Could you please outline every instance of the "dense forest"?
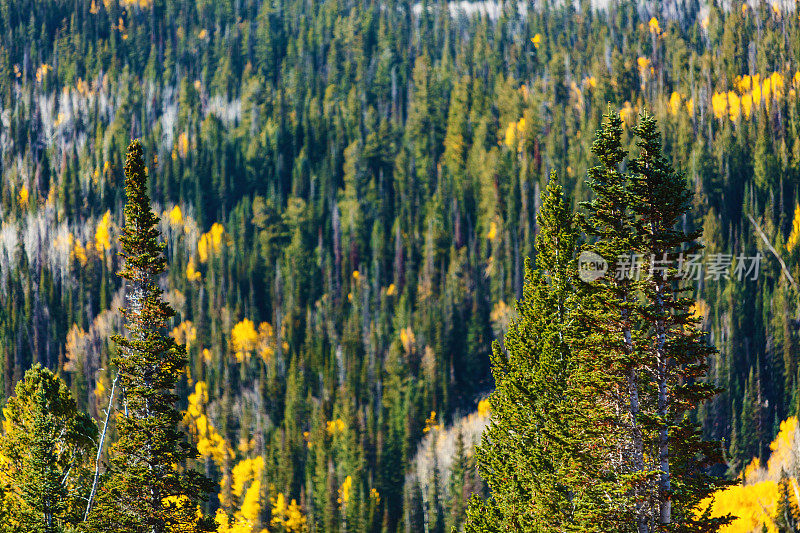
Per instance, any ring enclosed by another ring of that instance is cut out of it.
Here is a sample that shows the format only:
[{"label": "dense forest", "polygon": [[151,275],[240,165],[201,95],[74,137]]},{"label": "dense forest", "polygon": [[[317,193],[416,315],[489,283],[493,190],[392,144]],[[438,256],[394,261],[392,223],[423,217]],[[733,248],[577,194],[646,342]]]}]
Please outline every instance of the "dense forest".
[{"label": "dense forest", "polygon": [[[119,240],[125,224],[125,151],[132,139],[141,138],[148,184],[169,268],[161,281],[165,298],[176,312],[168,330],[186,348],[188,364],[175,385],[182,422],[200,456],[184,461],[215,484],[206,510],[223,531],[447,531],[464,526],[469,493],[486,494],[471,451],[487,421],[491,343],[506,334],[523,291],[526,258],[536,259],[537,216],[552,170],[575,206],[594,197],[586,172],[598,163],[591,146],[609,109],[623,118],[623,145],[635,152],[633,129],[645,109],[657,119],[666,158],[686,177],[694,200],[680,223],[687,232],[702,230],[704,261],[694,287],[695,315],[719,352],[709,356],[708,380],[723,391],[692,413],[707,439],[723,441],[727,477],[765,480],[775,437],[800,414],[798,281],[800,274],[800,11],[795,3],[670,1],[651,4],[632,2],[383,2],[339,0],[0,0],[0,376],[4,398],[21,397],[16,387],[37,363],[59,375],[80,410],[103,426],[118,371],[119,346],[109,338],[123,330],[123,262]],[[735,276],[736,257],[763,256],[757,276]],[[107,441],[120,441],[113,413]],[[790,483],[785,478],[772,488],[786,496]]]}]

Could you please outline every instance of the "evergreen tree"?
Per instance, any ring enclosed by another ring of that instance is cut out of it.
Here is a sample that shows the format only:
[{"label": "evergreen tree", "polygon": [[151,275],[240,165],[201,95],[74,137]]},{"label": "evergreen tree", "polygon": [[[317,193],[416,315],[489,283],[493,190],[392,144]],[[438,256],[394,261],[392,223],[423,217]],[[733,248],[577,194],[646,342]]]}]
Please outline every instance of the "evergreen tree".
[{"label": "evergreen tree", "polygon": [[96,425],[88,415],[78,410],[66,384],[49,370],[37,364],[26,372],[24,380],[17,383],[14,396],[10,398],[4,410],[4,433],[0,439],[0,451],[3,467],[0,473],[3,485],[6,518],[0,526],[0,531],[40,533],[56,533],[75,526],[81,521],[84,500],[88,491],[88,462],[91,458],[97,431]]},{"label": "evergreen tree", "polygon": [[796,477],[790,478],[782,469],[780,480],[778,484],[778,500],[774,520],[775,525],[778,533],[792,533],[800,531],[800,507],[798,504],[798,490]]},{"label": "evergreen tree", "polygon": [[182,416],[175,406],[178,399],[173,390],[186,362],[185,348],[165,334],[165,327],[176,312],[163,300],[157,277],[167,269],[163,245],[159,241],[158,218],[152,210],[146,187],[147,175],[140,141],[133,141],[128,149],[125,167],[126,190],[128,201],[125,207],[125,225],[120,239],[125,263],[119,275],[127,281],[127,304],[122,310],[129,335],[112,337],[119,347],[120,355],[113,361],[119,371],[123,409],[117,420],[118,439],[112,447],[109,470],[90,518],[94,527],[107,531],[162,533],[177,531],[215,531],[214,522],[199,512],[199,505],[211,487],[210,481],[200,474],[187,468],[187,462],[198,454],[185,440],[185,435],[177,428]]},{"label": "evergreen tree", "polygon": [[710,400],[720,391],[704,381],[708,359],[717,350],[708,344],[693,315],[694,298],[687,296],[695,287],[682,285],[680,272],[669,261],[680,253],[693,254],[701,247],[696,241],[701,231],[687,232],[679,228],[683,216],[689,212],[692,195],[683,176],[675,171],[662,153],[661,137],[655,119],[645,112],[634,129],[640,154],[629,164],[632,172],[630,187],[632,211],[636,217],[636,241],[633,250],[650,264],[641,286],[643,302],[638,310],[641,330],[643,363],[649,388],[648,411],[642,418],[643,426],[653,433],[647,441],[649,449],[646,454],[655,463],[650,468],[658,471],[652,512],[658,525],[651,524],[650,531],[673,526],[680,530],[713,531],[727,519],[695,518],[695,507],[725,482],[706,473],[709,466],[724,463],[718,442],[702,441],[700,426],[691,419],[690,413],[701,404]]},{"label": "evergreen tree", "polygon": [[703,382],[707,358],[717,351],[706,343],[691,312],[694,300],[685,294],[694,288],[682,286],[679,272],[671,262],[678,262],[679,253],[696,253],[698,232],[685,232],[677,226],[689,209],[691,197],[683,177],[675,172],[663,156],[656,121],[645,113],[633,131],[638,137],[639,156],[630,162],[630,175],[623,175],[618,169],[626,156],[621,147],[621,122],[612,113],[592,149],[606,168],[590,171],[595,199],[587,205],[586,228],[598,240],[586,248],[597,252],[616,267],[588,290],[595,305],[589,313],[594,333],[587,336],[585,348],[607,362],[608,398],[615,398],[625,416],[615,421],[622,435],[617,452],[622,461],[618,469],[620,486],[628,496],[629,521],[641,533],[671,529],[681,531],[713,531],[729,519],[695,515],[696,504],[726,482],[708,474],[710,466],[724,463],[718,443],[702,440],[699,426],[689,416],[693,410],[719,393],[716,388]]},{"label": "evergreen tree", "polygon": [[585,377],[578,375],[571,348],[576,332],[571,329],[578,303],[573,285],[575,270],[574,252],[576,239],[572,212],[553,173],[544,198],[538,220],[541,228],[536,243],[536,269],[526,262],[526,278],[522,299],[517,302],[518,319],[513,322],[502,346],[496,341],[492,356],[492,367],[497,389],[489,396],[493,418],[477,451],[478,466],[493,495],[485,501],[474,495],[467,512],[466,531],[480,533],[507,531],[525,532],[562,530],[601,531],[605,526],[603,521],[584,520],[593,504],[592,487],[584,481],[594,476],[593,464],[586,462],[588,455],[580,452],[587,449],[584,431],[590,419],[578,392]]}]

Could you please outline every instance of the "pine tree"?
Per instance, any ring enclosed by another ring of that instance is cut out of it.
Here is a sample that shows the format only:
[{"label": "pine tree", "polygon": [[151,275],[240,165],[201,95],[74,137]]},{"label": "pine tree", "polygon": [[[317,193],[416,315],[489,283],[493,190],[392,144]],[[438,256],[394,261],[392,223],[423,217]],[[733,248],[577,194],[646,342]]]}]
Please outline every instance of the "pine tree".
[{"label": "pine tree", "polygon": [[590,171],[595,199],[587,205],[586,232],[598,239],[585,248],[598,253],[617,267],[586,289],[594,305],[585,313],[588,323],[585,350],[604,362],[609,384],[605,394],[626,415],[614,421],[619,433],[617,456],[622,460],[606,459],[616,465],[621,490],[628,496],[626,518],[640,533],[668,530],[713,531],[729,519],[695,514],[697,504],[726,482],[708,474],[709,467],[724,463],[719,443],[702,440],[700,428],[692,420],[689,413],[719,392],[704,382],[707,358],[717,352],[707,344],[692,314],[693,299],[685,295],[692,288],[683,286],[675,265],[681,253],[693,253],[700,247],[695,241],[699,232],[685,232],[677,227],[688,210],[692,196],[683,177],[675,172],[662,154],[660,137],[655,119],[644,113],[634,130],[640,155],[629,163],[630,174],[622,174],[618,169],[626,156],[621,147],[621,121],[611,113],[592,149],[605,167]]},{"label": "pine tree", "polygon": [[706,473],[710,466],[724,463],[718,442],[702,441],[700,426],[688,415],[701,404],[710,400],[720,391],[704,381],[708,358],[717,353],[706,341],[692,312],[695,300],[687,294],[694,288],[682,285],[679,271],[669,264],[671,258],[677,258],[679,253],[694,253],[701,247],[696,241],[701,231],[687,232],[679,228],[683,216],[689,212],[692,197],[683,175],[677,173],[663,155],[660,135],[655,118],[644,112],[634,130],[640,155],[630,163],[632,175],[629,190],[632,196],[632,211],[636,217],[636,241],[633,251],[648,260],[650,269],[640,287],[644,302],[638,311],[641,320],[643,365],[652,397],[648,402],[648,410],[642,418],[643,426],[652,432],[647,456],[654,459],[653,470],[658,470],[652,513],[657,516],[658,526],[651,525],[651,530],[673,526],[679,530],[712,531],[726,521],[695,516],[694,510],[698,503],[726,483]]},{"label": "pine tree", "polygon": [[778,533],[792,533],[800,530],[800,507],[798,504],[798,495],[797,480],[788,476],[782,469],[780,480],[778,484],[778,500],[774,520],[775,525]]},{"label": "pine tree", "polygon": [[79,411],[65,383],[49,370],[37,364],[26,372],[24,380],[17,383],[14,396],[10,398],[3,412],[5,433],[0,439],[0,451],[3,468],[0,473],[5,494],[4,503],[8,516],[0,526],[0,531],[24,531],[34,533],[54,533],[77,525],[82,519],[83,500],[87,495],[88,463],[91,458],[97,431],[96,425],[88,415]]},{"label": "pine tree", "polygon": [[147,176],[141,144],[134,140],[128,148],[125,170],[127,201],[125,208],[125,225],[120,239],[125,263],[119,275],[127,281],[127,302],[123,312],[128,332],[127,336],[113,336],[121,354],[112,362],[117,366],[123,395],[123,411],[118,415],[117,426],[118,439],[112,447],[109,470],[90,518],[92,525],[106,531],[161,533],[176,531],[215,531],[214,522],[199,512],[199,505],[211,487],[210,481],[195,471],[186,468],[187,462],[198,454],[178,428],[181,416],[175,405],[178,399],[173,390],[186,362],[185,348],[166,335],[165,327],[176,312],[163,300],[157,277],[167,269],[163,243],[159,243],[158,217],[152,212],[146,186]]},{"label": "pine tree", "polygon": [[571,329],[577,305],[573,283],[575,272],[574,250],[577,237],[572,212],[554,175],[552,174],[538,219],[541,229],[536,242],[536,270],[526,261],[526,277],[522,299],[517,302],[518,319],[513,322],[502,346],[496,341],[492,356],[492,367],[497,389],[488,397],[492,408],[492,420],[477,451],[478,466],[493,495],[485,501],[474,495],[467,511],[466,531],[477,533],[500,531],[520,532],[569,530],[604,531],[604,521],[585,520],[594,506],[592,488],[586,479],[602,484],[595,476],[594,464],[586,462],[589,439],[583,430],[591,427],[585,406],[578,393],[586,383],[576,367],[571,349],[576,332]]},{"label": "pine tree", "polygon": [[[605,427],[610,448],[606,453],[607,470],[611,483],[618,487],[616,493],[620,498],[597,509],[600,514],[614,515],[620,524],[631,522],[638,533],[647,533],[647,518],[641,478],[645,475],[644,438],[640,417],[642,406],[642,383],[640,355],[638,351],[639,333],[634,326],[638,280],[628,274],[619,276],[613,272],[579,287],[585,298],[585,309],[578,319],[586,334],[578,343],[581,360],[604,375],[605,386],[598,392],[598,400],[616,413]],[[609,265],[614,265],[619,258],[630,256],[635,236],[635,222],[628,188],[630,176],[621,170],[628,152],[622,147],[623,122],[617,114],[609,111],[592,147],[592,152],[598,159],[600,164],[588,170],[588,182],[594,194],[592,201],[582,204],[584,211],[580,216],[582,227],[590,241],[582,247],[583,253],[597,254]],[[620,459],[609,460],[614,454]]]}]

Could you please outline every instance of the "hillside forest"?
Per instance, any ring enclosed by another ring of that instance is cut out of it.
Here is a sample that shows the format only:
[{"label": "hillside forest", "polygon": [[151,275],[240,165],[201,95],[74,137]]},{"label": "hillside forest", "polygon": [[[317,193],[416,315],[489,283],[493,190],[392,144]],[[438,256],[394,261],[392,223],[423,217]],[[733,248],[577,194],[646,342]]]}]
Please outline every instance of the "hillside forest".
[{"label": "hillside forest", "polygon": [[[474,450],[492,415],[493,349],[518,322],[531,273],[525,263],[545,260],[537,246],[548,187],[557,182],[570,209],[582,215],[597,197],[590,170],[599,164],[594,142],[609,116],[619,116],[623,170],[634,161],[643,116],[653,118],[665,159],[685,181],[687,204],[675,225],[702,245],[703,262],[690,288],[691,314],[707,347],[701,381],[719,390],[687,411],[703,440],[716,443],[719,461],[705,470],[720,491],[700,505],[723,531],[796,531],[800,520],[798,416],[800,412],[800,10],[795,2],[731,1],[494,2],[303,0],[0,0],[0,393],[4,399],[0,460],[28,437],[15,423],[53,424],[51,417],[23,415],[51,395],[70,428],[69,475],[78,480],[56,512],[71,518],[50,531],[81,531],[94,471],[114,472],[114,450],[137,450],[134,428],[123,421],[139,404],[121,399],[118,379],[135,388],[129,344],[132,304],[125,286],[146,270],[161,318],[174,373],[162,378],[163,424],[176,474],[201,507],[193,531],[248,532],[446,532],[468,528],[468,499],[490,496]],[[155,259],[163,242],[164,272],[126,267],[126,205],[131,202],[130,176],[139,176],[158,236],[147,248]],[[4,468],[0,531],[39,531],[14,512],[30,494]],[[737,257],[761,257],[757,275],[737,276]],[[143,168],[125,169],[131,140],[137,139]],[[131,477],[106,485],[105,474],[98,485],[130,490]],[[168,418],[194,450],[178,444]]]}]

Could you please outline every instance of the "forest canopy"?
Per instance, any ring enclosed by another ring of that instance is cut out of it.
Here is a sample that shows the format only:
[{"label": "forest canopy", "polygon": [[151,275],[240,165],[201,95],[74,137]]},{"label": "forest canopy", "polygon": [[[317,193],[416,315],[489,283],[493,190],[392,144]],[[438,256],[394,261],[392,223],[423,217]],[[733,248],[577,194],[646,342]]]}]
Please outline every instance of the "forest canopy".
[{"label": "forest canopy", "polygon": [[[469,493],[487,494],[472,451],[489,413],[478,405],[495,386],[489,363],[493,339],[502,339],[516,315],[515,302],[523,296],[526,258],[537,261],[538,216],[552,170],[573,205],[594,199],[586,174],[599,163],[591,145],[609,107],[622,118],[621,148],[636,153],[634,129],[645,109],[657,120],[665,157],[685,178],[694,199],[678,225],[687,233],[702,230],[703,253],[692,312],[719,352],[708,356],[708,382],[723,391],[691,413],[707,440],[722,441],[731,480],[756,459],[767,465],[772,440],[800,404],[798,352],[800,253],[800,22],[796,5],[765,2],[638,2],[489,3],[218,0],[0,0],[0,382],[7,402],[37,363],[59,378],[81,412],[102,425],[114,386],[120,349],[109,337],[124,330],[121,237],[125,223],[125,148],[140,138],[147,184],[169,268],[158,283],[175,314],[166,329],[186,349],[186,367],[174,378],[179,425],[199,454],[180,465],[212,480],[214,489],[203,510],[224,531],[446,531],[463,526]],[[735,276],[736,256],[763,256],[757,278]],[[796,473],[788,470],[783,492],[789,495]]]}]

